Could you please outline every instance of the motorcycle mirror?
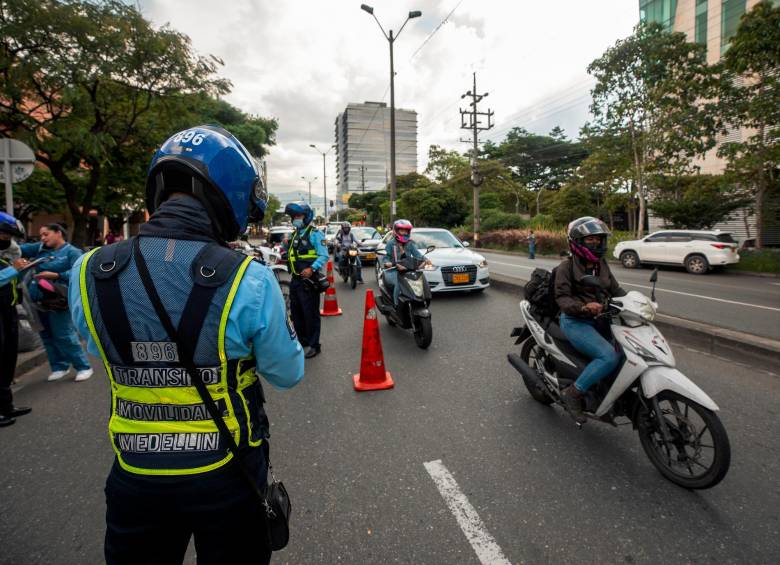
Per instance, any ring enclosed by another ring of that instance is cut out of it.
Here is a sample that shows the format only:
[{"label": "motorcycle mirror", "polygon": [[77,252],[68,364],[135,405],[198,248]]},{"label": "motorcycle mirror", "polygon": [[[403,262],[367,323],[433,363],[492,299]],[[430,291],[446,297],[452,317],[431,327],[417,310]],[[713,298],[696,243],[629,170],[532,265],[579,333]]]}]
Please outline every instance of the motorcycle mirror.
[{"label": "motorcycle mirror", "polygon": [[435,245],[429,245],[426,250],[426,253],[429,253],[437,248],[436,247]]},{"label": "motorcycle mirror", "polygon": [[559,255],[559,256],[563,258],[570,257],[571,255],[570,251],[566,250],[562,250]]},{"label": "motorcycle mirror", "polygon": [[462,244],[464,247],[469,247],[470,245],[471,244],[467,241],[462,242]]},{"label": "motorcycle mirror", "polygon": [[654,268],[650,277],[649,281],[653,283],[656,283],[658,278],[658,268]]}]

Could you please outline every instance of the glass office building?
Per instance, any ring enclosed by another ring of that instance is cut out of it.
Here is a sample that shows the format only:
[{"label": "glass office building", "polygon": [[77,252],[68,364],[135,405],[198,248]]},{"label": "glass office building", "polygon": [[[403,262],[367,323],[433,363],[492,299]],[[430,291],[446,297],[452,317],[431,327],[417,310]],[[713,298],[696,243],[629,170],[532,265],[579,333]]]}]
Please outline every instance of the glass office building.
[{"label": "glass office building", "polygon": [[[337,192],[340,203],[345,204],[345,198],[352,193],[366,191],[376,191],[384,189],[389,182],[390,168],[390,110],[385,102],[366,102],[364,103],[350,103],[335,121],[335,126],[337,173]],[[396,108],[396,174],[400,175],[417,171],[417,115],[416,111]]]}]

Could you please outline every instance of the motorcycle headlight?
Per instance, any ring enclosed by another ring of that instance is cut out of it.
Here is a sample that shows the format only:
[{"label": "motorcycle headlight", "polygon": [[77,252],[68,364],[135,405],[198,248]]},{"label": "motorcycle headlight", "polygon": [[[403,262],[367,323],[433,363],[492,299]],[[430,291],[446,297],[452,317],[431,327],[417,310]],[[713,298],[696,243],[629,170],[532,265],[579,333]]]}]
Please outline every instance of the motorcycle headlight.
[{"label": "motorcycle headlight", "polygon": [[640,317],[646,321],[651,322],[655,319],[656,311],[652,303],[648,302],[644,302],[639,308],[639,313]]},{"label": "motorcycle headlight", "polygon": [[488,265],[488,263],[486,259],[483,259],[478,265],[479,268],[486,268]]},{"label": "motorcycle headlight", "polygon": [[420,279],[416,280],[407,279],[408,284],[417,297],[423,295],[423,281],[421,277]]}]

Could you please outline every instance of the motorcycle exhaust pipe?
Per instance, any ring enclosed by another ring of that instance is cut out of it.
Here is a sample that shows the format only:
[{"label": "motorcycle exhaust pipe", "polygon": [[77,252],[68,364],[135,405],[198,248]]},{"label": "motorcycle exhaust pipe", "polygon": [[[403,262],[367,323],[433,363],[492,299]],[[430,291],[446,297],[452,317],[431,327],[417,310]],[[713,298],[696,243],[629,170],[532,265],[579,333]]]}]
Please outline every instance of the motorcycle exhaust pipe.
[{"label": "motorcycle exhaust pipe", "polygon": [[545,389],[544,384],[534,369],[531,368],[519,355],[512,353],[507,355],[508,362],[525,378],[541,389]]}]

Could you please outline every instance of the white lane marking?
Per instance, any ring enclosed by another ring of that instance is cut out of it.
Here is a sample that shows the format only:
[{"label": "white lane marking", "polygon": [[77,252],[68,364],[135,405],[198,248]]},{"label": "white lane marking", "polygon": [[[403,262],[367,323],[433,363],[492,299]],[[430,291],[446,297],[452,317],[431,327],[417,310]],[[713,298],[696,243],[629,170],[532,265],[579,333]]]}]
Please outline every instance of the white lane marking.
[{"label": "white lane marking", "polygon": [[527,266],[507,263],[491,260],[488,265],[495,264],[513,267],[531,270],[535,269],[536,267]]},{"label": "white lane marking", "polygon": [[[762,309],[780,312],[780,308],[753,304],[702,295],[679,291],[656,288],[656,292],[664,292],[693,297],[725,303]],[[495,264],[531,270],[535,269],[537,267],[532,267],[496,261],[491,261],[490,264]],[[646,289],[652,289],[651,286],[628,283],[623,282],[622,286],[631,286]],[[774,284],[780,286],[780,283],[769,283]]]},{"label": "white lane marking", "polygon": [[454,478],[440,460],[423,463],[425,467],[475,552],[480,562],[484,565],[510,565],[510,561],[504,556],[501,549],[487,529],[474,508],[460,489]]},{"label": "white lane marking", "polygon": [[[723,299],[707,296],[671,290],[656,288],[656,292],[665,292],[669,293],[715,301],[725,303],[762,309],[780,312],[780,308],[773,307],[753,304]],[[646,289],[652,289],[651,286],[628,283],[622,283],[622,285]]]},{"label": "white lane marking", "polygon": [[769,284],[777,286],[780,286],[780,283],[776,283],[772,282],[774,283],[769,283]]}]

